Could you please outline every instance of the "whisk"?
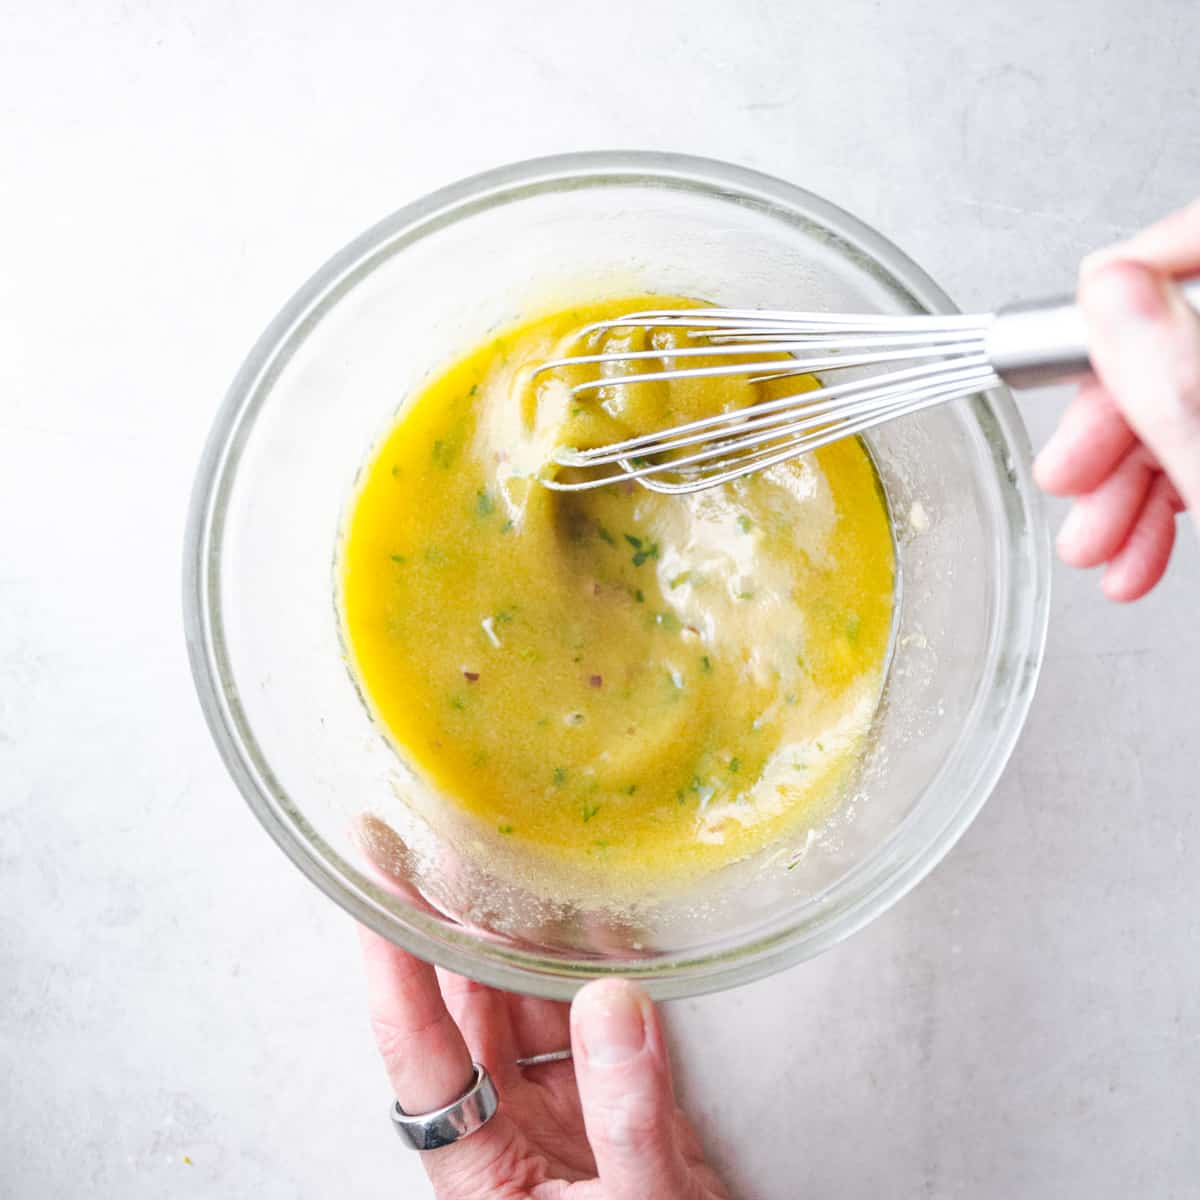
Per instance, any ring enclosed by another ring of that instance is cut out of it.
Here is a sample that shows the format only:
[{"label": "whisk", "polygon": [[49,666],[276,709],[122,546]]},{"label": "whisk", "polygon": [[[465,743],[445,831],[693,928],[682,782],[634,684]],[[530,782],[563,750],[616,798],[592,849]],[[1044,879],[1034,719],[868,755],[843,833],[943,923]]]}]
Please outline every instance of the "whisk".
[{"label": "whisk", "polygon": [[[546,487],[565,491],[586,490],[629,479],[662,493],[688,493],[719,485],[921,410],[983,392],[1003,382],[1019,388],[1066,381],[1091,371],[1083,316],[1069,297],[1010,305],[990,315],[891,316],[709,308],[640,311],[592,324],[579,331],[575,343],[585,352],[539,364],[534,374],[591,364],[601,367],[601,377],[573,384],[573,397],[611,387],[691,378],[744,377],[756,382],[802,374],[819,376],[819,388],[781,397],[592,449],[560,449],[554,458],[562,467],[616,470],[575,478],[542,478]],[[689,344],[640,350],[589,353],[607,334],[635,328],[686,333]],[[1187,302],[1200,314],[1199,276],[1180,284]]]}]

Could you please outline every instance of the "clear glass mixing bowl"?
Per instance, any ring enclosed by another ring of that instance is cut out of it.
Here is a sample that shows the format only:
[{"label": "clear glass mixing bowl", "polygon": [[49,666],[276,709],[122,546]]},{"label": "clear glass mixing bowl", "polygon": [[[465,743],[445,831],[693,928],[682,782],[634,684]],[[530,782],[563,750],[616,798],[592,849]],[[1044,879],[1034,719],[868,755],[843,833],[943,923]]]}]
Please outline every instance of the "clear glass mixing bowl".
[{"label": "clear glass mixing bowl", "polygon": [[712,160],[616,151],[562,156],[504,167],[444,189],[388,217],[333,258],[287,304],[251,352],[219,413],[196,481],[185,553],[185,622],[191,662],[205,716],[233,778],[266,829],[307,876],[360,921],[420,956],[501,987],[566,998],[585,979],[610,972],[641,977],[659,997],[686,995],[748,981],[820,952],[885,910],[926,874],[964,831],[992,789],[1018,736],[1038,675],[1048,607],[1048,536],[1031,478],[1029,441],[1010,395],[1000,390],[892,424],[869,437],[893,511],[902,581],[892,656],[865,766],[834,820],[707,879],[702,887],[620,906],[529,889],[516,865],[480,853],[453,828],[416,815],[403,798],[410,776],[369,717],[346,668],[334,603],[333,562],[346,502],[367,453],[423,378],[503,323],[585,297],[653,292],[693,295],[730,306],[893,312],[954,311],[951,302],[915,264],[877,234],[835,206],[784,182]]}]

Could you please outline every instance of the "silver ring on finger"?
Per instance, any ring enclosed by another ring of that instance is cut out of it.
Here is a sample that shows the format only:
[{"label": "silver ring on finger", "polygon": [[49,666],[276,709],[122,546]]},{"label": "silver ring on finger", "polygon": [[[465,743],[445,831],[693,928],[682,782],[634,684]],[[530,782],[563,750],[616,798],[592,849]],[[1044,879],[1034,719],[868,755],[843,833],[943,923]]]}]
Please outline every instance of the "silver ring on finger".
[{"label": "silver ring on finger", "polygon": [[494,1116],[499,1106],[498,1096],[493,1083],[485,1068],[477,1062],[473,1064],[474,1076],[470,1086],[458,1099],[437,1110],[422,1114],[405,1113],[398,1100],[393,1104],[391,1117],[396,1131],[406,1145],[418,1151],[432,1151],[451,1145],[478,1131]]}]

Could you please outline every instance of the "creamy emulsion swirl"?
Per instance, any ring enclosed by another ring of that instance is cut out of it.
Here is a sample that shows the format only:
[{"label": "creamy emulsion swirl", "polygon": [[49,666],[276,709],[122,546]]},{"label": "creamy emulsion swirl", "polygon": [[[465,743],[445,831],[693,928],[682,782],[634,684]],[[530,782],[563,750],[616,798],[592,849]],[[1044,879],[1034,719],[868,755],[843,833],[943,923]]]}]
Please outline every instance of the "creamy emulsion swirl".
[{"label": "creamy emulsion swirl", "polygon": [[[572,399],[563,377],[529,379],[532,365],[565,352],[579,326],[638,308],[691,307],[695,301],[654,296],[582,306],[513,328],[436,376],[408,406],[371,460],[350,511],[340,559],[340,607],[352,669],[370,706],[409,764],[446,800],[467,814],[477,833],[572,868],[600,870],[614,881],[654,883],[719,867],[827,814],[859,756],[880,692],[893,608],[894,560],[887,512],[870,459],[854,439],[737,482],[689,496],[661,496],[630,484],[574,494],[551,493],[536,481],[557,445],[590,446],[816,384],[810,379],[752,383],[719,379],[607,386],[589,399]],[[644,330],[609,340],[610,348],[644,344]]]}]

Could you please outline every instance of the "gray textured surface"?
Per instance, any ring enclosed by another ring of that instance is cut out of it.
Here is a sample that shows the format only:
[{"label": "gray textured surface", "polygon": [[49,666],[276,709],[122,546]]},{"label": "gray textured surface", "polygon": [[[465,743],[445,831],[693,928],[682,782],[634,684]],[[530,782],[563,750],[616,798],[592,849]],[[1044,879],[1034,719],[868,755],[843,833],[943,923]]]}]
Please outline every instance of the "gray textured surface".
[{"label": "gray textured surface", "polygon": [[[709,153],[779,173],[844,205],[895,238],[966,306],[1063,287],[1080,255],[1200,191],[1200,101],[1195,64],[1200,12],[1194,0],[869,3],[532,4],[270,3],[47,5],[9,9],[0,51],[0,529],[0,1193],[6,1197],[421,1197],[426,1187],[387,1129],[387,1091],[366,1032],[352,930],[262,836],[223,773],[192,698],[178,616],[179,549],[188,484],[211,414],[242,355],[286,295],[330,252],[382,214],[431,187],[501,161],[567,149],[626,145]],[[1058,570],[1046,670],[1028,728],[994,800],[941,869],[885,918],[821,960],[736,993],[673,1006],[670,1015],[686,1098],[744,1197],[1107,1197],[1200,1195],[1200,821],[1195,774],[1200,658],[1200,563],[1191,531],[1155,597],[1127,611],[1103,604],[1089,579]],[[1024,403],[1037,442],[1065,397],[1055,392]]]}]

